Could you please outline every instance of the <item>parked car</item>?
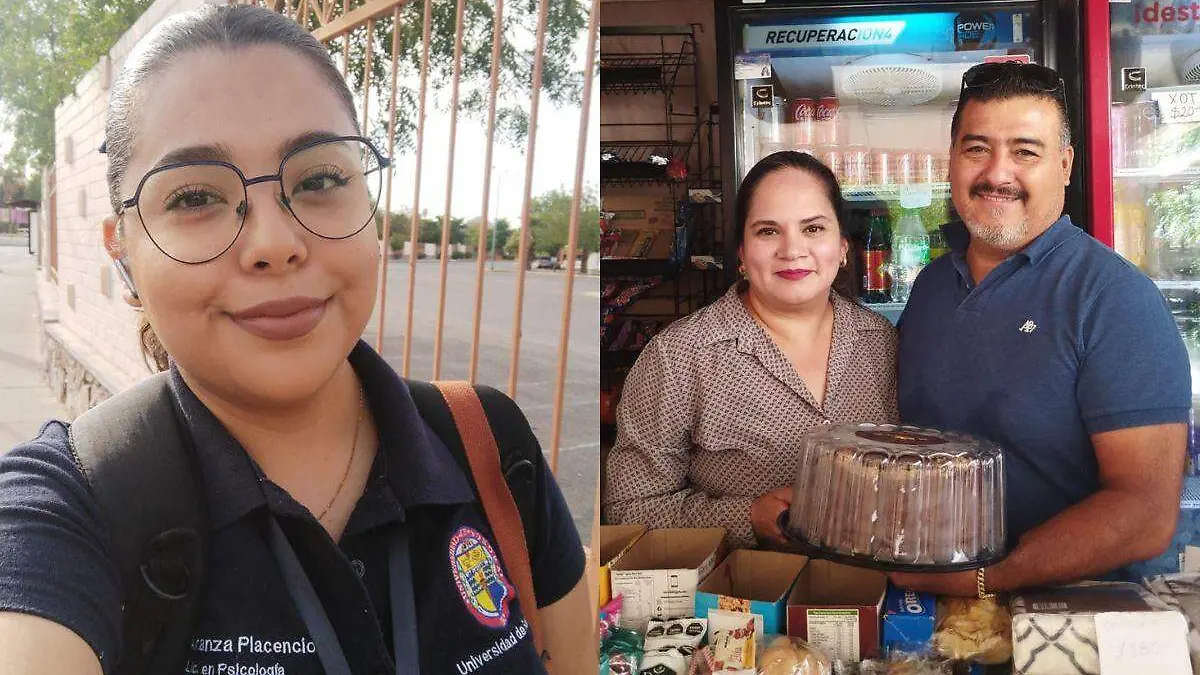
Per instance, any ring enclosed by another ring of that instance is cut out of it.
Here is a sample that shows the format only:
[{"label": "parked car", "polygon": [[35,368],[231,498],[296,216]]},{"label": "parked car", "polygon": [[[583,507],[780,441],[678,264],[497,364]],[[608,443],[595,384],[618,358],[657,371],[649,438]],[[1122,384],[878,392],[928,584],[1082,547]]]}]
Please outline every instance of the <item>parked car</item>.
[{"label": "parked car", "polygon": [[534,269],[547,269],[556,270],[563,269],[556,258],[549,256],[542,256],[535,259],[534,264]]}]

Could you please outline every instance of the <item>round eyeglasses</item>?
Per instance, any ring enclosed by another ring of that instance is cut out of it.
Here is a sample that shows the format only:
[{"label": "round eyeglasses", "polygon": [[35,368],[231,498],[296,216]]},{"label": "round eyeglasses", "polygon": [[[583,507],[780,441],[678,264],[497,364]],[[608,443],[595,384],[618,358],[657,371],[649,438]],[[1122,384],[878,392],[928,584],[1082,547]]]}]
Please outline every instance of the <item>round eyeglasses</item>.
[{"label": "round eyeglasses", "polygon": [[383,171],[392,164],[368,139],[356,136],[341,136],[319,140],[292,150],[280,162],[278,173],[249,179],[233,164],[215,159],[174,163],[154,168],[142,178],[133,196],[122,203],[124,209],[136,208],[147,235],[162,253],[183,264],[203,264],[230,250],[243,228],[248,207],[247,187],[256,183],[277,181],[282,187],[277,199],[306,230],[319,237],[332,240],[346,239],[359,233],[373,221],[382,187]]}]

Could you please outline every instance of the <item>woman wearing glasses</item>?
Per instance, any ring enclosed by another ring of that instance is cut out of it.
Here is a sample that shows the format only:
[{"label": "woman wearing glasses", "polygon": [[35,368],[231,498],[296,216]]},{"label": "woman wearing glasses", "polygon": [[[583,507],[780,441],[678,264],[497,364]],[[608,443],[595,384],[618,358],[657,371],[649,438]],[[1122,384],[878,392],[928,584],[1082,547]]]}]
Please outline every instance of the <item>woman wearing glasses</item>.
[{"label": "woman wearing glasses", "polygon": [[[372,224],[388,160],[359,131],[351,95],[322,45],[289,19],[261,8],[208,6],[162,23],[133,50],[111,91],[105,140],[113,215],[103,220],[104,243],[126,284],[126,301],[144,313],[143,348],[169,379],[170,396],[192,448],[209,524],[207,562],[198,614],[174,672],[263,674],[540,673],[548,657],[557,673],[595,669],[581,545],[553,476],[538,466],[534,537],[527,542],[538,608],[522,606],[470,479],[417,411],[408,387],[360,338],[374,307],[381,247]],[[121,643],[131,624],[149,619],[130,606],[111,545],[123,524],[104,521],[87,480],[74,459],[67,425],[51,421],[38,437],[0,460],[0,673],[127,673],[141,646]],[[531,626],[536,611],[545,653],[535,650]],[[405,531],[407,555],[394,542]]]}]

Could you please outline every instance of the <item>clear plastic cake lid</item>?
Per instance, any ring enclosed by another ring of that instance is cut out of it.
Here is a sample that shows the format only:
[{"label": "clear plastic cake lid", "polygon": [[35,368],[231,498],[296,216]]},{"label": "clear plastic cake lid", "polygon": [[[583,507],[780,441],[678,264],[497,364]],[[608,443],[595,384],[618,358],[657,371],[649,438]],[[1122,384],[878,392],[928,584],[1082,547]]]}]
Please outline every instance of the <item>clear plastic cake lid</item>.
[{"label": "clear plastic cake lid", "polygon": [[943,571],[970,569],[992,564],[1005,556],[1004,460],[999,445],[969,435],[918,427],[862,423],[821,429],[805,437],[800,453],[791,506],[784,527],[796,549],[811,555],[884,570]]}]

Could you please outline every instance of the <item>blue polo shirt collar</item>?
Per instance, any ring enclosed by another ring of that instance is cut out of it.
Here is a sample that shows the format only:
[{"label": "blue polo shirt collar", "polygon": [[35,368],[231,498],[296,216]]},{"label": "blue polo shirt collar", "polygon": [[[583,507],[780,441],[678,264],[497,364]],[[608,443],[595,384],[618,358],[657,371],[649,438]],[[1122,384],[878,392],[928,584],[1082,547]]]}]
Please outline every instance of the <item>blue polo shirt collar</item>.
[{"label": "blue polo shirt collar", "polygon": [[[1082,230],[1075,226],[1068,215],[1063,215],[1040,235],[1013,256],[1021,256],[1035,266],[1071,237],[1082,234]],[[941,227],[951,252],[964,259],[970,242],[970,235],[965,225],[959,221],[946,224]]]},{"label": "blue polo shirt collar", "polygon": [[[1010,256],[1008,260],[1019,259],[1035,266],[1039,264],[1064,243],[1073,237],[1082,234],[1082,230],[1074,225],[1069,216],[1063,215],[1041,234],[1020,251]],[[946,239],[953,265],[961,277],[968,282],[968,286],[975,286],[966,259],[966,254],[970,241],[970,233],[962,222],[956,221],[940,226]]]},{"label": "blue polo shirt collar", "polygon": [[[419,414],[406,384],[385,361],[364,342],[359,341],[348,357],[361,381],[379,433],[379,449],[366,490],[353,515],[347,531],[361,529],[354,521],[378,521],[403,519],[403,510],[420,506],[468,503],[475,500],[473,489],[453,456]],[[275,495],[268,499],[272,486],[240,444],[193,393],[173,362],[169,374],[170,387],[192,440],[207,499],[211,526],[215,530],[226,526],[267,504],[278,506]]]}]

